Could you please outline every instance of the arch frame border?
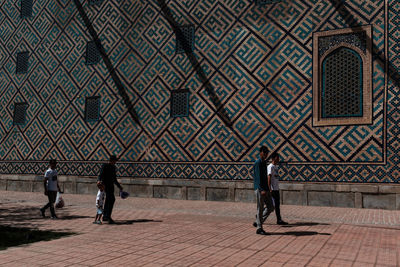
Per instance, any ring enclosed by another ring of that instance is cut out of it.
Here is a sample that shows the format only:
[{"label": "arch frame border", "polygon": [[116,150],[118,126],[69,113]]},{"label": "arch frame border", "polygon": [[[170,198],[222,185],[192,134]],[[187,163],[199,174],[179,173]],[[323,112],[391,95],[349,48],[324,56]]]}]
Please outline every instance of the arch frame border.
[{"label": "arch frame border", "polygon": [[[313,110],[312,121],[313,127],[326,126],[337,126],[360,125],[369,125],[373,124],[373,103],[372,80],[372,26],[369,25],[359,27],[334,30],[313,33],[313,88],[312,92],[313,96]],[[362,104],[363,108],[363,117],[345,117],[323,118],[322,115],[322,101],[321,97],[322,93],[322,63],[325,57],[340,47],[346,47],[358,52],[362,60],[363,74],[363,79],[362,83],[363,87],[363,100]],[[319,54],[319,38],[331,36],[358,33],[360,32],[365,32],[367,37],[366,40],[366,49],[365,53],[360,49],[347,43],[343,42],[340,43],[327,50],[321,57]]]}]

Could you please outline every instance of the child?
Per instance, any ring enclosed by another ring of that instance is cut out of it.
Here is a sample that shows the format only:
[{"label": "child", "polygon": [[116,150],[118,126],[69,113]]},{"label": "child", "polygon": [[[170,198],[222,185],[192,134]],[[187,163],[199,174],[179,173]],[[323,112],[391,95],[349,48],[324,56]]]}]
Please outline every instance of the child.
[{"label": "child", "polygon": [[271,154],[272,163],[268,165],[267,171],[269,179],[270,179],[271,183],[272,195],[275,205],[275,211],[277,219],[277,224],[280,225],[287,225],[288,223],[282,220],[280,212],[280,204],[279,183],[279,171],[278,167],[279,161],[279,154],[275,152]]},{"label": "child", "polygon": [[40,212],[43,218],[45,217],[45,209],[50,208],[51,213],[51,217],[52,219],[56,219],[57,217],[55,213],[54,204],[56,199],[57,193],[58,192],[56,191],[61,192],[57,179],[58,174],[56,169],[57,161],[53,159],[49,161],[49,168],[45,173],[44,178],[44,194],[48,196],[49,201],[45,206],[40,209]]},{"label": "child", "polygon": [[99,189],[96,199],[96,203],[97,211],[95,219],[96,220],[92,223],[95,224],[102,224],[101,219],[101,218],[103,214],[103,209],[104,201],[105,197],[104,186],[101,182],[98,182],[97,185]]}]

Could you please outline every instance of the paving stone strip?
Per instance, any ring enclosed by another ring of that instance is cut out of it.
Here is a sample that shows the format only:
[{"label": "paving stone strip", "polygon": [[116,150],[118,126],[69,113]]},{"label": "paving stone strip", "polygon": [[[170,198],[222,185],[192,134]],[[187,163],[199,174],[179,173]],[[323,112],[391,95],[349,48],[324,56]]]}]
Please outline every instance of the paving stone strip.
[{"label": "paving stone strip", "polygon": [[138,198],[117,199],[113,215],[117,225],[94,225],[95,195],[63,195],[67,206],[57,211],[59,220],[44,219],[40,217],[39,207],[45,204],[47,197],[40,193],[32,193],[5,191],[0,191],[0,225],[20,226],[44,230],[67,231],[78,234],[55,240],[45,241],[9,248],[0,252],[0,266],[204,266],[400,266],[400,211],[376,210],[282,205],[282,217],[291,223],[287,226],[274,225],[276,217],[271,215],[263,229],[272,234],[268,236],[256,235],[252,224],[255,212],[255,203],[217,202]]}]

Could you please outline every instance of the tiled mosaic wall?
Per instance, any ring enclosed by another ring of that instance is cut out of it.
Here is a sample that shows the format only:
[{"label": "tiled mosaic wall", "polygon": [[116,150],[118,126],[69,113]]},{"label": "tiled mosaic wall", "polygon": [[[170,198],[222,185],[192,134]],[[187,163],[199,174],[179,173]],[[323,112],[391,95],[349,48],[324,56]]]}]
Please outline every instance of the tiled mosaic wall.
[{"label": "tiled mosaic wall", "polygon": [[[399,21],[400,5],[399,1],[327,0],[262,1],[258,4],[252,0],[190,0],[186,1],[140,0],[105,0],[93,5],[81,0],[82,5],[125,89],[141,124],[134,121],[104,61],[93,65],[86,65],[86,45],[92,38],[74,0],[34,0],[32,17],[20,18],[20,0],[5,0],[0,3],[0,147],[0,173],[42,173],[48,158],[57,158],[60,162],[61,173],[72,175],[97,175],[100,161],[106,160],[109,154],[116,154],[121,158],[119,175],[129,177],[167,177],[229,179],[248,179],[252,177],[252,163],[258,154],[258,148],[262,144],[280,152],[284,161],[281,174],[284,180],[309,181],[382,182],[398,183],[400,178],[399,105]],[[314,127],[312,123],[312,76],[313,32],[353,27],[363,25],[373,25],[373,125]],[[191,59],[186,53],[175,53],[176,42],[171,20],[180,25],[195,25],[194,51]],[[186,117],[170,117],[170,100],[171,90],[190,89],[190,115]],[[85,99],[91,96],[101,96],[100,121],[85,122]],[[28,102],[26,124],[13,125],[14,104],[18,102]],[[16,74],[16,54],[23,51],[30,51],[28,73]],[[231,125],[227,125],[218,114],[210,89],[215,93]]]}]

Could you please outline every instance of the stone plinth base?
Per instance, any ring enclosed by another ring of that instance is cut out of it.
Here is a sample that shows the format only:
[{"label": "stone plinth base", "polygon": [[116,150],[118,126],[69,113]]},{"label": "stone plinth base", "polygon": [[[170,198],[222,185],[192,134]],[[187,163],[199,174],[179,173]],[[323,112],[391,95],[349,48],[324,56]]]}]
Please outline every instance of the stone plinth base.
[{"label": "stone plinth base", "polygon": [[[332,183],[315,183],[281,182],[281,203],[291,205],[329,206],[357,208],[377,208],[381,209],[400,210],[400,185],[378,184],[354,184]],[[125,189],[132,197],[165,198],[175,199],[244,202],[255,202],[255,197],[252,181],[236,181],[193,179],[184,179],[134,178],[123,178],[119,180]],[[43,192],[43,177],[30,175],[0,175],[0,190],[34,192]],[[59,176],[60,186],[65,193],[88,194],[97,194],[96,177]]]}]

